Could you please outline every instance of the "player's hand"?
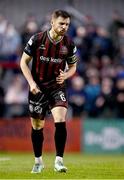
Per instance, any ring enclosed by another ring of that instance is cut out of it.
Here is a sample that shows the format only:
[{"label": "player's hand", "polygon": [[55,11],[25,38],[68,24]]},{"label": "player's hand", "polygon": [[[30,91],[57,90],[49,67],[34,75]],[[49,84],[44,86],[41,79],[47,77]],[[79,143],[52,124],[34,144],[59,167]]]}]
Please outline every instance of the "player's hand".
[{"label": "player's hand", "polygon": [[56,79],[57,83],[57,84],[61,84],[65,81],[66,77],[66,73],[60,69],[60,74],[58,75]]},{"label": "player's hand", "polygon": [[33,82],[30,86],[30,90],[34,95],[38,93],[39,92],[41,92],[39,88],[35,82]]}]

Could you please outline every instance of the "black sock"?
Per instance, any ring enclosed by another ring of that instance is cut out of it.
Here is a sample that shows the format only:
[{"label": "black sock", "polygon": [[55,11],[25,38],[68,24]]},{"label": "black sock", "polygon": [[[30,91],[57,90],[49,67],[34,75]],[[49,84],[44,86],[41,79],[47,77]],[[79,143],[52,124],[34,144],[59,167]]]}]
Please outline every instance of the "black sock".
[{"label": "black sock", "polygon": [[35,157],[40,157],[42,154],[42,147],[44,138],[43,135],[43,128],[39,130],[35,130],[32,128],[31,136],[33,148]]},{"label": "black sock", "polygon": [[56,156],[58,156],[63,157],[65,146],[67,135],[66,127],[66,123],[65,122],[61,122],[59,123],[55,123],[56,130],[55,131],[55,138],[54,136],[55,140],[56,152]]}]

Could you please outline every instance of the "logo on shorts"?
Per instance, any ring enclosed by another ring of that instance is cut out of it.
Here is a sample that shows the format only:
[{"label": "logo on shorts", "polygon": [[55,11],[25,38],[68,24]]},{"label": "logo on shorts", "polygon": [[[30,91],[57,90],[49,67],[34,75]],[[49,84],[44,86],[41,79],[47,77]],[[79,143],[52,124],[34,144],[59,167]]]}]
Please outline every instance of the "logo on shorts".
[{"label": "logo on shorts", "polygon": [[29,106],[29,109],[31,113],[35,112],[38,113],[42,113],[42,107],[38,105],[34,107],[31,103]]},{"label": "logo on shorts", "polygon": [[38,106],[37,105],[34,109],[35,112],[38,113],[42,113],[42,107]]},{"label": "logo on shorts", "polygon": [[30,104],[29,107],[30,112],[31,112],[35,111],[33,109],[33,105]]}]

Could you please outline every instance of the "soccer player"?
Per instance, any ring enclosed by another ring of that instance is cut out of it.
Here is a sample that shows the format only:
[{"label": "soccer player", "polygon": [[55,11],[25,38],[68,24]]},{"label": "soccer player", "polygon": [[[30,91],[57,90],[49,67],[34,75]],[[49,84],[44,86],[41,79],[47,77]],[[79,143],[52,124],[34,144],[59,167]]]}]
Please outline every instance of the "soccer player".
[{"label": "soccer player", "polygon": [[[54,166],[54,170],[60,172],[66,172],[67,170],[63,163],[63,158],[66,140],[67,135],[66,126],[66,116],[68,104],[65,89],[65,80],[71,77],[75,73],[77,60],[76,53],[76,48],[74,44],[65,34],[67,32],[70,22],[70,15],[65,11],[61,10],[57,10],[53,12],[51,20],[51,29],[44,32],[41,32],[31,37],[27,44],[25,48],[20,62],[20,66],[23,73],[29,84],[30,91],[29,92],[29,111],[31,119],[32,129],[31,135],[33,148],[35,157],[35,163],[31,172],[34,173],[40,173],[44,168],[42,157],[43,136],[43,132],[45,117],[47,110],[51,110],[55,125],[55,133],[54,140],[55,138],[56,156]],[[30,71],[29,64],[30,61],[32,61],[32,68]],[[66,67],[68,64],[68,70]]]}]

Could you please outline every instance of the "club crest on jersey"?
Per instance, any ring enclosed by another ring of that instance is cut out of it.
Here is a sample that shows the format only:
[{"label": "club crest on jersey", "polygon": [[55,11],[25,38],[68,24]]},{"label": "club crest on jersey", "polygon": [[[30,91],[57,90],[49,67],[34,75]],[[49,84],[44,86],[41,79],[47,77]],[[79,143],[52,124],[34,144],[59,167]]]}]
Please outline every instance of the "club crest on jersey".
[{"label": "club crest on jersey", "polygon": [[46,49],[44,44],[40,44],[42,45],[38,48],[41,49],[45,50]]},{"label": "club crest on jersey", "polygon": [[66,55],[68,52],[68,50],[66,46],[62,46],[60,50],[60,53],[64,55]]}]

